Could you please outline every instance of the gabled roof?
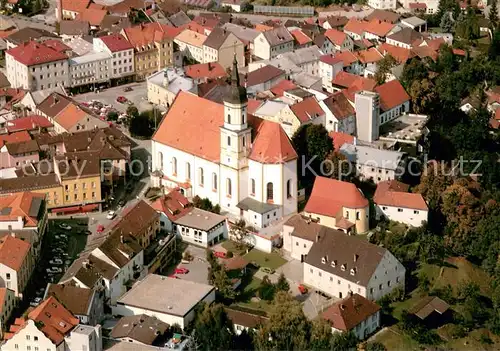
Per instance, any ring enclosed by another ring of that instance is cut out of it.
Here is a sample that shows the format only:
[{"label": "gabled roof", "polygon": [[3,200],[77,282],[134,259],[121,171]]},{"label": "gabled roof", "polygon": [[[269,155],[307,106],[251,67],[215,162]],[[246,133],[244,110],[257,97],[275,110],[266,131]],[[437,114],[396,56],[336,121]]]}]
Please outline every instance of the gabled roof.
[{"label": "gabled roof", "polygon": [[393,180],[394,181],[385,181],[378,183],[376,191],[373,199],[376,204],[382,206],[388,206],[411,209],[427,211],[428,207],[422,195],[417,193],[408,193],[408,186],[397,181]]},{"label": "gabled roof", "polygon": [[265,120],[261,120],[260,124],[255,128],[256,136],[254,140],[249,158],[250,159],[260,163],[271,164],[277,164],[284,163],[298,158],[297,154],[292,145],[290,140],[280,125],[280,124]]},{"label": "gabled roof", "polygon": [[277,27],[263,32],[263,34],[265,38],[271,46],[274,46],[283,44],[294,40],[293,36],[290,33],[285,27]]},{"label": "gabled roof", "polygon": [[240,79],[245,87],[253,86],[259,84],[269,81],[286,73],[282,70],[272,65],[266,65],[241,77],[244,79]]},{"label": "gabled roof", "polygon": [[117,33],[109,35],[99,37],[110,51],[112,52],[116,52],[126,50],[133,49],[133,47],[131,43],[122,35]]},{"label": "gabled roof", "polygon": [[376,87],[374,90],[380,95],[380,106],[383,111],[387,111],[410,100],[409,96],[401,84],[398,80],[393,80]]},{"label": "gabled roof", "polygon": [[289,32],[294,37],[295,41],[298,45],[304,45],[312,42],[312,39],[305,34],[301,29],[296,29]]},{"label": "gabled roof", "polygon": [[57,284],[49,283],[47,287],[46,296],[47,297],[53,296],[60,302],[74,315],[78,315],[85,316],[89,314],[92,303],[92,298],[94,295],[94,289],[82,288],[67,284]]},{"label": "gabled roof", "polygon": [[385,37],[395,26],[396,25],[386,22],[375,19],[373,19],[365,25],[364,30],[369,33],[377,35],[379,37]]},{"label": "gabled roof", "polygon": [[317,176],[315,180],[311,195],[305,207],[304,211],[310,213],[323,215],[331,217],[336,217],[337,213],[344,208],[357,209],[366,207],[369,205],[368,201],[357,187],[352,183],[324,177]]},{"label": "gabled roof", "polygon": [[159,219],[159,215],[156,210],[144,201],[140,200],[128,206],[120,213],[119,217],[110,227],[114,234],[119,235],[129,235],[137,238],[143,235],[147,228],[152,225],[152,223]]},{"label": "gabled roof", "polygon": [[375,63],[379,61],[383,58],[383,56],[377,49],[372,47],[366,50],[358,51],[357,50],[356,54],[358,57],[360,62],[364,64],[373,63]]},{"label": "gabled roof", "polygon": [[154,201],[150,206],[157,211],[164,213],[172,222],[188,213],[192,208],[193,206],[185,196],[180,193],[181,190],[175,189],[163,196]]},{"label": "gabled roof", "polygon": [[175,37],[175,40],[190,44],[196,47],[202,47],[207,38],[208,37],[203,34],[201,34],[196,32],[189,29],[185,29]]},{"label": "gabled roof", "polygon": [[416,40],[421,39],[423,38],[422,34],[409,27],[406,27],[395,33],[388,36],[387,39],[389,39],[409,45],[413,44]]},{"label": "gabled roof", "polygon": [[0,263],[14,270],[19,273],[19,271],[29,252],[31,247],[29,243],[17,238],[7,235],[0,239]]},{"label": "gabled roof", "polygon": [[381,52],[384,56],[388,54],[390,54],[394,59],[400,63],[405,63],[411,58],[415,56],[412,50],[406,48],[394,46],[387,43],[382,43],[378,48],[379,52]]},{"label": "gabled roof", "polygon": [[18,46],[10,49],[5,52],[10,55],[17,61],[27,66],[35,65],[68,59],[67,55],[54,49],[34,41],[20,44]]},{"label": "gabled roof", "polygon": [[358,294],[353,294],[331,306],[322,314],[322,318],[326,319],[330,323],[333,328],[346,332],[353,329],[362,322],[365,321],[380,310],[380,306]]},{"label": "gabled roof", "polygon": [[341,132],[330,132],[329,135],[332,138],[335,151],[339,151],[342,146],[343,145],[347,143],[352,144],[354,143],[355,139],[355,137],[351,135]]},{"label": "gabled roof", "polygon": [[179,34],[179,30],[173,27],[157,23],[149,23],[145,24],[141,24],[133,27],[125,28],[124,33],[126,37],[134,48],[139,48],[145,46],[154,42],[160,42],[168,38],[172,39]]},{"label": "gabled roof", "polygon": [[317,117],[324,116],[324,112],[319,104],[317,100],[314,96],[306,98],[300,102],[294,104],[289,107],[295,115],[302,123],[306,123]]},{"label": "gabled roof", "polygon": [[96,118],[92,115],[90,115],[83,110],[80,106],[73,103],[69,103],[64,109],[55,116],[54,121],[67,131],[68,131],[83,120],[87,118]]},{"label": "gabled roof", "polygon": [[100,26],[103,20],[107,13],[107,10],[92,8],[88,8],[78,13],[80,14],[76,16],[75,20],[80,21],[84,21],[88,22],[91,26]]},{"label": "gabled roof", "polygon": [[340,91],[330,96],[323,100],[323,102],[325,105],[338,120],[342,120],[348,117],[355,115],[355,109],[351,104],[343,91]]},{"label": "gabled roof", "polygon": [[347,17],[343,16],[328,16],[326,19],[326,20],[332,28],[342,27],[346,25],[347,24],[349,19]]},{"label": "gabled roof", "polygon": [[139,315],[135,315],[122,317],[114,327],[111,332],[111,338],[120,339],[124,338],[133,340],[139,343],[149,345],[153,345],[156,339],[163,338],[164,333],[169,329],[169,325],[160,320],[155,317],[143,314]]},{"label": "gabled roof", "polygon": [[378,9],[376,9],[366,17],[366,20],[369,21],[376,19],[377,20],[383,21],[394,24],[398,22],[401,16],[395,12],[384,10]]},{"label": "gabled roof", "polygon": [[335,29],[329,29],[324,33],[325,37],[329,39],[332,43],[336,45],[341,46],[347,38],[349,36],[343,32],[339,31]]},{"label": "gabled roof", "polygon": [[58,301],[53,296],[46,299],[38,306],[28,314],[28,318],[34,321],[40,331],[44,333],[55,345],[58,345],[64,341],[64,337],[77,325],[79,324],[79,320],[74,316]]},{"label": "gabled roof", "polygon": [[0,197],[0,221],[8,221],[17,220],[18,217],[21,217],[25,227],[36,227],[38,223],[39,212],[42,207],[42,203],[45,199],[45,195],[40,193],[24,192],[13,194],[8,196]]},{"label": "gabled roof", "polygon": [[25,27],[14,32],[6,37],[5,39],[15,44],[19,44],[37,40],[41,38],[58,38],[58,36],[48,31],[41,29],[30,27]]},{"label": "gabled roof", "polygon": [[4,146],[6,144],[14,144],[24,142],[28,142],[32,139],[31,138],[30,134],[26,131],[18,131],[13,133],[0,135],[0,148]]},{"label": "gabled roof", "polygon": [[344,51],[335,54],[334,57],[335,60],[341,60],[343,63],[343,67],[348,67],[359,60],[359,58],[353,53],[349,51]]},{"label": "gabled roof", "polygon": [[80,12],[84,10],[90,5],[91,1],[89,0],[62,0],[62,9],[67,11],[76,12]]},{"label": "gabled roof", "polygon": [[[288,80],[281,80],[281,81],[274,85],[270,90],[274,95],[279,97],[283,96],[285,92],[289,90],[295,89],[298,87],[292,81]],[[263,102],[259,102],[260,105]]]},{"label": "gabled roof", "polygon": [[185,75],[194,79],[206,78],[207,79],[214,79],[226,77],[227,73],[225,69],[217,62],[211,62],[207,63],[203,63],[186,66],[184,67],[185,71]]},{"label": "gabled roof", "polygon": [[39,128],[49,128],[53,126],[48,119],[42,116],[38,115],[32,115],[30,116],[22,117],[7,122],[6,127],[10,134],[19,131],[28,131],[35,130]]},{"label": "gabled roof", "polygon": [[361,20],[356,19],[358,18],[352,17],[344,27],[344,32],[351,32],[356,34],[361,35],[365,32],[365,28],[368,22]]},{"label": "gabled roof", "polygon": [[210,33],[203,44],[205,46],[218,50],[231,35],[233,37],[233,41],[230,45],[237,45],[241,43],[241,41],[233,34],[229,31],[221,28],[214,28]]},{"label": "gabled roof", "polygon": [[332,65],[333,65],[340,62],[344,62],[342,57],[333,55],[334,54],[326,54],[328,55],[323,55],[320,57],[320,61],[327,64]]}]

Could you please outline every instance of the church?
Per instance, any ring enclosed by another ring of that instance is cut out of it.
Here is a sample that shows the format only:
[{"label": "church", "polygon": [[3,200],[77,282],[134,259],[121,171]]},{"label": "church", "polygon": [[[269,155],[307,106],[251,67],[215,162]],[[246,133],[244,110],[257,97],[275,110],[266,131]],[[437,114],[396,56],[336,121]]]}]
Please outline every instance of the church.
[{"label": "church", "polygon": [[189,198],[196,196],[209,199],[214,205],[219,204],[222,211],[236,217],[245,219],[246,223],[257,228],[263,228],[287,215],[297,213],[297,155],[288,137],[279,124],[261,119],[247,114],[247,93],[245,88],[241,86],[236,59],[234,60],[231,75],[231,86],[221,105],[188,92],[180,92],[177,96],[152,139],[152,185],[163,189],[165,193],[175,188],[179,188],[183,194]]}]

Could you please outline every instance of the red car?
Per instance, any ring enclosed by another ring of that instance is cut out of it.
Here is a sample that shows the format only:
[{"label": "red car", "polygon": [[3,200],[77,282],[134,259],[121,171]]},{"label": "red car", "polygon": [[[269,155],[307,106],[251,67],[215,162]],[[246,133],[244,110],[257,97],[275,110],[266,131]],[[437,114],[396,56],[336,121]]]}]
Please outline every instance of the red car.
[{"label": "red car", "polygon": [[174,272],[176,274],[185,274],[189,273],[189,270],[186,268],[176,268]]},{"label": "red car", "polygon": [[169,275],[168,277],[176,279],[181,279],[179,277],[174,274]]},{"label": "red car", "polygon": [[303,286],[305,285],[300,284],[298,287],[299,290],[301,294],[306,294],[308,291],[307,287]]},{"label": "red car", "polygon": [[104,230],[105,229],[103,225],[98,225],[97,229],[97,233],[102,233]]},{"label": "red car", "polygon": [[215,251],[214,254],[215,257],[222,258],[226,258],[226,253],[224,252]]},{"label": "red car", "polygon": [[117,102],[121,103],[125,103],[129,100],[126,97],[122,96],[118,96],[116,100]]}]

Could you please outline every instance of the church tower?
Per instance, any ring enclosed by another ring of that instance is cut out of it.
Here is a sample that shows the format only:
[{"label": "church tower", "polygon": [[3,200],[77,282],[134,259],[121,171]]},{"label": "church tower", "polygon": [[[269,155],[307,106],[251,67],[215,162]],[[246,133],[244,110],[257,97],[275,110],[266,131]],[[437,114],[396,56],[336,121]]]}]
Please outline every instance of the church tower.
[{"label": "church tower", "polygon": [[222,164],[235,169],[240,169],[247,166],[247,157],[251,142],[251,128],[248,127],[247,114],[247,106],[248,102],[246,89],[240,85],[240,82],[236,57],[235,55],[231,75],[231,85],[227,96],[223,98],[224,110],[224,124],[221,128],[221,155],[220,160]]},{"label": "church tower", "polygon": [[251,129],[248,125],[247,116],[247,106],[248,102],[246,88],[240,86],[240,82],[237,61],[235,55],[231,75],[231,83],[228,93],[223,99],[224,109],[224,124],[220,128],[220,198],[219,204],[226,210],[235,214],[240,213],[237,204],[248,195],[247,185],[248,171],[248,157],[251,145]]}]

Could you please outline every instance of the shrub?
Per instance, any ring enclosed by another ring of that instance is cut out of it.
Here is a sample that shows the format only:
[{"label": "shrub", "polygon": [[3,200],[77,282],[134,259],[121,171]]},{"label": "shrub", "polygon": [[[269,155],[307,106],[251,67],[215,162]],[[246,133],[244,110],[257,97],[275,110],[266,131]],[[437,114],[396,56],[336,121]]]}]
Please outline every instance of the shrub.
[{"label": "shrub", "polygon": [[227,251],[226,256],[228,258],[232,258],[234,255],[232,251]]}]

